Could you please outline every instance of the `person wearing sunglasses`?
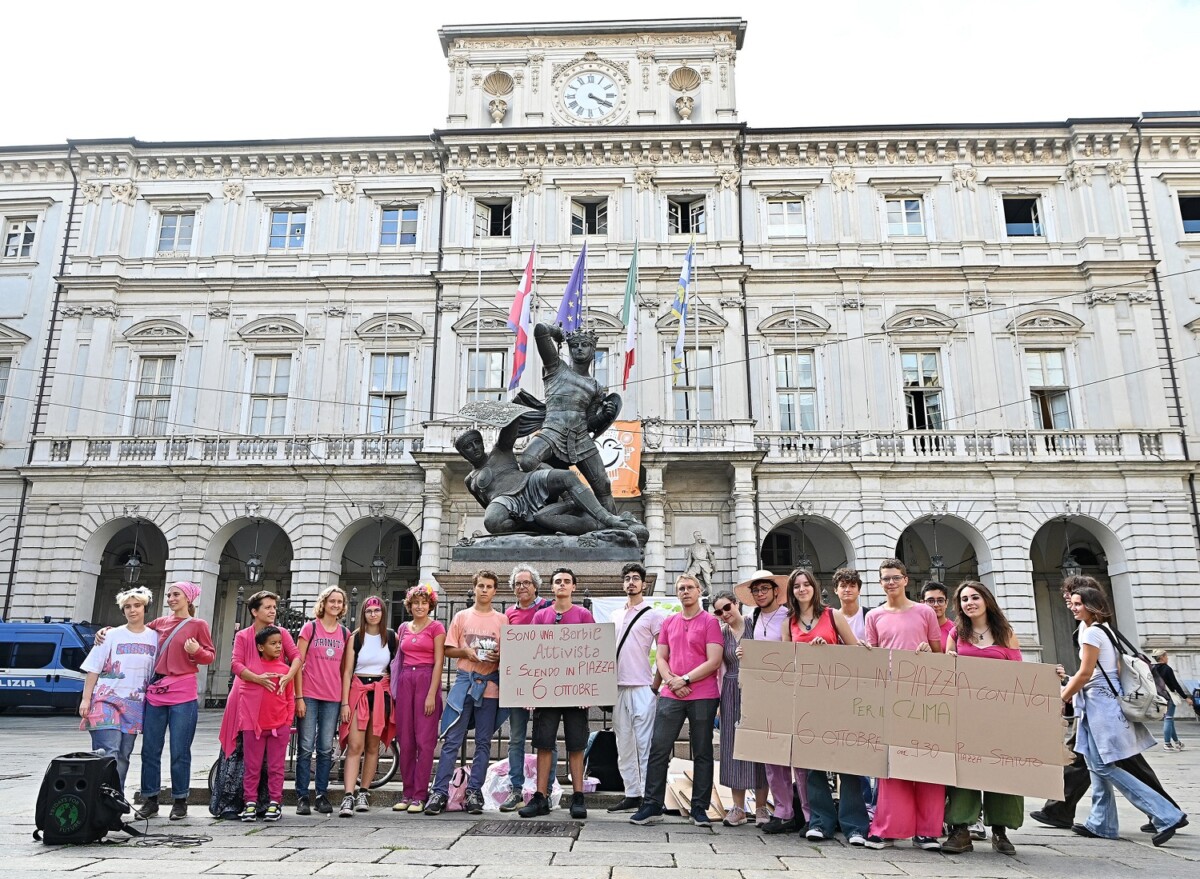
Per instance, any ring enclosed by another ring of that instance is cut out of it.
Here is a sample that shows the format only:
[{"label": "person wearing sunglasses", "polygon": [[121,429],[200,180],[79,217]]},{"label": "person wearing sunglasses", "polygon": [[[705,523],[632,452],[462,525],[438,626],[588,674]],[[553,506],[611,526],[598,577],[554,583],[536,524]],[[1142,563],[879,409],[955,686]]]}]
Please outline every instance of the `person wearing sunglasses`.
[{"label": "person wearing sunglasses", "polygon": [[724,644],[724,675],[719,706],[720,728],[720,776],[722,783],[731,788],[733,803],[726,813],[722,822],[725,826],[735,827],[747,823],[746,802],[746,790],[754,789],[756,807],[763,807],[767,801],[768,789],[765,767],[760,763],[735,759],[733,755],[736,732],[741,713],[740,662],[737,649],[748,628],[735,595],[728,590],[716,593],[712,603],[713,612],[720,623]]},{"label": "person wearing sunglasses", "polygon": [[936,614],[941,635],[941,642],[944,651],[948,637],[955,628],[955,621],[947,617],[948,606],[948,590],[944,584],[935,580],[925,582],[921,592],[922,602],[931,608]]}]

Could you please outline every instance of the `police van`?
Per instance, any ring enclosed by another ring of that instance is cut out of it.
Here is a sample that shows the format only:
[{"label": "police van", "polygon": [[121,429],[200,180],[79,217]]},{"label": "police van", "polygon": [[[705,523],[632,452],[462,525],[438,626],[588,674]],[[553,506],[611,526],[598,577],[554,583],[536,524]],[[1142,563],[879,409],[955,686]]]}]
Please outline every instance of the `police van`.
[{"label": "police van", "polygon": [[77,710],[82,694],[85,675],[80,668],[92,645],[96,627],[86,624],[66,621],[52,622],[47,618],[41,622],[0,622],[0,710],[15,707],[35,706]]}]

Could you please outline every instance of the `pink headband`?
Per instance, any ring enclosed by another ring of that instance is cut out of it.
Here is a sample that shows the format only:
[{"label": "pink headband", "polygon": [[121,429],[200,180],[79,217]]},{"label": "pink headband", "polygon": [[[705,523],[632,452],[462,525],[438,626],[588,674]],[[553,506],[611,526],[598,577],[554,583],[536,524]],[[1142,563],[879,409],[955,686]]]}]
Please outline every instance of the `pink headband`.
[{"label": "pink headband", "polygon": [[195,583],[186,581],[181,581],[170,584],[172,585],[168,588],[177,589],[183,593],[189,604],[195,604],[201,593],[201,589],[199,585]]},{"label": "pink headband", "polygon": [[364,611],[373,607],[383,608],[382,602],[378,597],[372,596],[366,600],[363,607]]}]

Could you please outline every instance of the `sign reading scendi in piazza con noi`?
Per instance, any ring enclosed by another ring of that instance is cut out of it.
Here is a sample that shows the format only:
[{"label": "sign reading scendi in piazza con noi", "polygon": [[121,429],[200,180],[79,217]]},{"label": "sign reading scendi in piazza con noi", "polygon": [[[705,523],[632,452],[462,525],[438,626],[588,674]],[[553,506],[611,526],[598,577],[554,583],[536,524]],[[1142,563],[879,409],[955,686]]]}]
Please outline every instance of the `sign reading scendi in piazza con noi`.
[{"label": "sign reading scendi in piazza con noi", "polygon": [[966,788],[1057,799],[1063,796],[1064,735],[1059,682],[1054,666],[876,648],[744,641],[741,665],[742,711],[733,754],[739,759],[870,776],[933,782]]}]

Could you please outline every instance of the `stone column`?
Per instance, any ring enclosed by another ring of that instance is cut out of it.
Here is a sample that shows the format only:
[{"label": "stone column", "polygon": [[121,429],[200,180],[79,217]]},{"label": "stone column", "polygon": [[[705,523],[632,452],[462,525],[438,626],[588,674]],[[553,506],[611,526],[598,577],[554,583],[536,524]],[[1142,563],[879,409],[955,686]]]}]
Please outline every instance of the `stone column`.
[{"label": "stone column", "polygon": [[755,511],[754,504],[756,492],[753,487],[753,466],[748,463],[735,465],[732,499],[734,503],[736,583],[748,578],[757,568],[757,545],[755,529]]},{"label": "stone column", "polygon": [[665,528],[663,476],[661,467],[646,466],[646,484],[642,494],[644,506],[645,524],[649,532],[649,538],[645,548],[645,564],[648,574],[655,574],[658,578],[655,590],[655,594],[669,594],[665,581]]},{"label": "stone column", "polygon": [[423,510],[421,536],[420,582],[437,583],[434,574],[441,565],[442,527],[445,511],[445,504],[448,496],[445,486],[445,465],[436,463],[425,463],[425,483],[423,493]]}]

